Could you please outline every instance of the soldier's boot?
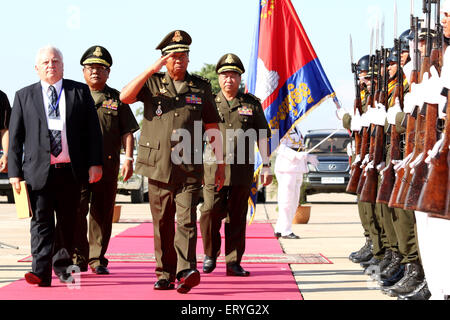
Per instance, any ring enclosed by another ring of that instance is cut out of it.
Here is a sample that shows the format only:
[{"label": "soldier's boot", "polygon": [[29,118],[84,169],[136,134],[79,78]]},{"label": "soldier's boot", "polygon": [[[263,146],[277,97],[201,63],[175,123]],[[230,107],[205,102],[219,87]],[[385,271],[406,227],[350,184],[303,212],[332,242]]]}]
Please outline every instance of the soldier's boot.
[{"label": "soldier's boot", "polygon": [[367,247],[365,247],[360,253],[360,254],[355,255],[355,256],[352,260],[352,262],[357,263],[365,262],[370,260],[373,256],[373,251],[372,253],[373,248],[373,244],[371,240],[369,244]]},{"label": "soldier's boot", "polygon": [[371,245],[371,241],[369,237],[366,237],[366,240],[364,245],[357,251],[352,252],[349,256],[349,260],[351,260],[357,256],[361,254],[361,252],[366,250]]},{"label": "soldier's boot", "polygon": [[422,267],[420,263],[415,261],[406,264],[405,270],[405,274],[401,280],[394,285],[387,291],[387,295],[394,297],[401,295],[405,295],[412,292],[424,279],[424,272]]},{"label": "soldier's boot", "polygon": [[426,280],[425,280],[414,289],[411,293],[404,295],[400,295],[398,296],[398,300],[429,300],[431,296],[431,293],[428,288]]},{"label": "soldier's boot", "polygon": [[383,257],[379,263],[379,264],[373,267],[369,270],[368,271],[368,267],[365,271],[365,273],[370,275],[374,280],[380,280],[380,273],[391,263],[392,257],[392,251],[391,249],[387,249]]},{"label": "soldier's boot", "polygon": [[390,262],[387,266],[382,269],[379,276],[381,281],[383,281],[391,278],[396,274],[397,274],[400,268],[402,259],[402,255],[397,251],[392,251],[391,253],[391,257]]}]

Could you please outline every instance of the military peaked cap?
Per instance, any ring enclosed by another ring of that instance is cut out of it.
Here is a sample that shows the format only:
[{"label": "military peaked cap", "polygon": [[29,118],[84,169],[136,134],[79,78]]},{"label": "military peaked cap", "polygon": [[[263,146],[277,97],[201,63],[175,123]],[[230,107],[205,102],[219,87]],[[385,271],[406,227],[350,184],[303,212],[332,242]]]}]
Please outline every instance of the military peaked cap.
[{"label": "military peaked cap", "polygon": [[216,66],[216,72],[219,74],[223,72],[230,71],[236,72],[240,74],[240,75],[244,73],[245,69],[240,59],[237,55],[230,53],[223,55],[219,60]]},{"label": "military peaked cap", "polygon": [[86,50],[86,51],[83,55],[80,60],[80,64],[82,65],[91,64],[101,64],[109,67],[113,64],[112,58],[108,50],[101,46],[95,45],[97,46],[93,46]]},{"label": "military peaked cap", "polygon": [[163,55],[173,52],[187,52],[190,50],[189,47],[192,42],[190,35],[186,32],[182,30],[176,30],[169,33],[160,43],[156,48],[156,50],[161,50]]}]

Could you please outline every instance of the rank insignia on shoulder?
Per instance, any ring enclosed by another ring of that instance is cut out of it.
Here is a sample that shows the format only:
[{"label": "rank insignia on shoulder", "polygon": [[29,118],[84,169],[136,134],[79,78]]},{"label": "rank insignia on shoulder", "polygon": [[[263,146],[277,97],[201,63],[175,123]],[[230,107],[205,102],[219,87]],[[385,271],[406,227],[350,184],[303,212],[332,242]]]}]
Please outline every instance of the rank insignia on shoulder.
[{"label": "rank insignia on shoulder", "polygon": [[250,108],[246,106],[243,106],[238,108],[238,113],[241,115],[249,115],[249,116],[253,115],[253,110]]},{"label": "rank insignia on shoulder", "polygon": [[167,93],[167,89],[163,88],[160,88],[160,93],[163,94]]},{"label": "rank insignia on shoulder", "polygon": [[189,95],[191,96],[186,96],[186,103],[189,104],[202,104],[202,100],[201,97],[197,97],[196,95]]},{"label": "rank insignia on shoulder", "polygon": [[118,109],[118,105],[117,101],[115,101],[111,99],[109,100],[107,100],[102,103],[102,107],[108,109],[112,110],[116,110]]}]

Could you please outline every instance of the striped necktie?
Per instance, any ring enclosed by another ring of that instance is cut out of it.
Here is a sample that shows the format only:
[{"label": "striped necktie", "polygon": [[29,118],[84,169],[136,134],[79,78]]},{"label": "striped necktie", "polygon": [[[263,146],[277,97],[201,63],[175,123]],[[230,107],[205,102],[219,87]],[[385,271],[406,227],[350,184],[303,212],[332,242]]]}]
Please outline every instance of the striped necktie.
[{"label": "striped necktie", "polygon": [[[56,90],[54,86],[50,86],[47,93],[49,100],[48,113],[49,119],[60,119],[59,103]],[[61,135],[61,131],[57,130],[49,130],[51,148],[51,152],[54,157],[57,157],[62,151]]]}]

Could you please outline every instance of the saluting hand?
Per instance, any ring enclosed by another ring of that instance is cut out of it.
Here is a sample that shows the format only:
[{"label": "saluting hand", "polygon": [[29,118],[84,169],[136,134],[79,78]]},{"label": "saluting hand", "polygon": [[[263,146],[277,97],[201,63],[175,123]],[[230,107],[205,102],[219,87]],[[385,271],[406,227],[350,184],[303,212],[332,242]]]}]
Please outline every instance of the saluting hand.
[{"label": "saluting hand", "polygon": [[176,52],[172,52],[164,56],[161,56],[153,65],[151,69],[152,69],[154,73],[159,72],[166,64],[168,59],[174,55],[175,53]]},{"label": "saluting hand", "polygon": [[122,177],[124,182],[125,182],[132,176],[133,172],[133,168],[132,161],[130,160],[125,160],[125,161],[121,169],[121,177]]},{"label": "saluting hand", "polygon": [[89,169],[89,183],[95,183],[99,181],[102,177],[102,166],[91,166]]}]

